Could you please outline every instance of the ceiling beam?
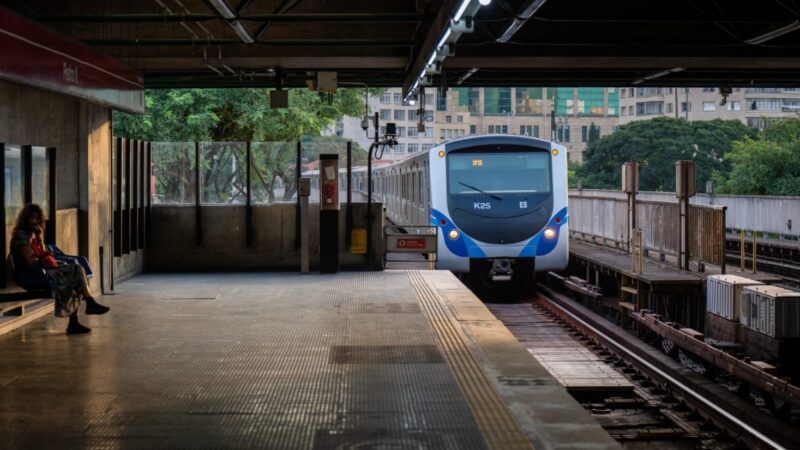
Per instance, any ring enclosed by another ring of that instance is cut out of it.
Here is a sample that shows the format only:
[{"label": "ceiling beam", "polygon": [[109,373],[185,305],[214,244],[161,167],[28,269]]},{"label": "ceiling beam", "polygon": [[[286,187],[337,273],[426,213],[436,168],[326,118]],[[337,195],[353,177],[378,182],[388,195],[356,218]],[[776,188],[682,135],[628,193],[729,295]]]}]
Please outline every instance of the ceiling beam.
[{"label": "ceiling beam", "polygon": [[[337,46],[348,47],[412,47],[416,43],[412,40],[392,39],[374,39],[370,38],[360,39],[323,39],[299,38],[297,39],[272,39],[264,41],[259,41],[250,45],[255,47],[264,46],[290,46],[323,47]],[[134,46],[190,46],[217,45],[244,45],[241,40],[235,39],[85,39],[81,42],[91,46],[121,47]]]}]

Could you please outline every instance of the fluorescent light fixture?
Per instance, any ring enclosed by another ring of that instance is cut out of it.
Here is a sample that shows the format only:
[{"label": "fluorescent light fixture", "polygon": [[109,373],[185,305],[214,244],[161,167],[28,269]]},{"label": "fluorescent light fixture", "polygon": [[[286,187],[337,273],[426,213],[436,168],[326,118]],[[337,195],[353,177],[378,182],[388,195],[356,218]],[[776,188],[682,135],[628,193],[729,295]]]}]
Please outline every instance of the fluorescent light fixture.
[{"label": "fluorescent light fixture", "polygon": [[464,14],[471,0],[462,0],[453,17],[453,20],[456,22],[460,21]]},{"label": "fluorescent light fixture", "polygon": [[432,66],[435,60],[436,60],[437,53],[435,50],[430,56],[427,61],[426,64],[426,66]]},{"label": "fluorescent light fixture", "polygon": [[521,9],[516,18],[514,18],[509,26],[496,40],[497,42],[504,43],[508,42],[513,36],[544,4],[547,0],[529,0]]},{"label": "fluorescent light fixture", "polygon": [[663,71],[648,75],[637,80],[632,82],[633,85],[637,85],[642,83],[668,75],[672,73],[676,73],[686,70],[682,67],[676,67],[669,69]]},{"label": "fluorescent light fixture", "polygon": [[244,43],[251,44],[255,43],[255,40],[250,34],[242,25],[239,21],[233,21],[228,23]]},{"label": "fluorescent light fixture", "polygon": [[482,6],[486,6],[490,4],[491,2],[491,0],[479,0],[479,2]]},{"label": "fluorescent light fixture", "polygon": [[775,29],[750,39],[743,41],[746,43],[752,45],[758,45],[774,39],[797,30],[800,29],[800,20],[797,20],[789,24]]},{"label": "fluorescent light fixture", "polygon": [[448,26],[440,39],[437,44],[436,47],[437,50],[442,48],[447,42],[452,33],[452,28]]},{"label": "fluorescent light fixture", "polygon": [[236,15],[227,3],[226,0],[209,0],[209,2],[218,12],[222,17],[228,20],[236,19]]},{"label": "fluorescent light fixture", "polygon": [[456,81],[456,85],[460,85],[465,81],[471,76],[479,70],[479,68],[477,67],[473,67],[470,69]]}]

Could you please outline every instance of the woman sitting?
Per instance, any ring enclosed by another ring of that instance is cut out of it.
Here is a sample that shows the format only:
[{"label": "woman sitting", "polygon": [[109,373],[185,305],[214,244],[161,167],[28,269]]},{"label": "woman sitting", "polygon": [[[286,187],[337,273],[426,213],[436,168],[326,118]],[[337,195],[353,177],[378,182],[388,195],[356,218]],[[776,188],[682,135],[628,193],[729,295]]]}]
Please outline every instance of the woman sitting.
[{"label": "woman sitting", "polygon": [[20,212],[17,218],[11,244],[11,253],[15,268],[14,279],[17,284],[27,290],[51,289],[55,299],[55,315],[59,317],[69,317],[69,324],[66,330],[67,334],[89,333],[91,329],[80,324],[77,317],[82,297],[86,303],[86,314],[104,314],[109,311],[108,307],[98,304],[90,294],[86,277],[83,267],[76,263],[59,264],[51,253],[46,250],[42,242],[45,220],[42,208],[35,204],[28,204]]}]

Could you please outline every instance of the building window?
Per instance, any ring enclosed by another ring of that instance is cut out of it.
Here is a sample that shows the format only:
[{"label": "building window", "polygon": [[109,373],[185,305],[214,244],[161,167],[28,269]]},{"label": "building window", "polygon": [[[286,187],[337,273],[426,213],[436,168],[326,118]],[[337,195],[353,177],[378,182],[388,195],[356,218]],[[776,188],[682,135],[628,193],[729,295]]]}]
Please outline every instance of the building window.
[{"label": "building window", "polygon": [[547,88],[547,98],[551,100],[555,98],[555,112],[557,116],[574,115],[574,103],[573,98],[574,88]]},{"label": "building window", "polygon": [[464,119],[463,115],[457,115],[456,118],[457,123],[463,123],[463,119]]},{"label": "building window", "polygon": [[418,144],[414,143],[409,143],[408,146],[408,153],[414,153],[418,151]]},{"label": "building window", "polygon": [[422,144],[422,149],[424,152],[428,152],[429,151],[433,148],[433,144]]},{"label": "building window", "polygon": [[402,103],[402,94],[400,93],[394,93],[393,98],[395,103],[399,104]]},{"label": "building window", "polygon": [[660,95],[664,95],[664,88],[658,87],[646,87],[642,88],[636,88],[636,97],[647,97]]},{"label": "building window", "polygon": [[781,103],[780,99],[774,98],[750,98],[746,100],[749,111],[780,111],[781,107]]},{"label": "building window", "polygon": [[[705,101],[707,102],[703,102],[703,111],[709,112],[710,111],[714,111],[716,110],[716,106],[715,102],[711,102]],[[704,90],[705,92],[705,87]]]},{"label": "building window", "polygon": [[477,132],[477,127],[474,125],[470,125],[469,128],[470,132],[469,130],[470,135],[475,135]]},{"label": "building window", "polygon": [[607,116],[619,116],[619,91],[615,88],[607,88],[607,101],[608,105],[607,110]]},{"label": "building window", "polygon": [[681,112],[690,112],[691,110],[691,102],[681,102]]},{"label": "building window", "polygon": [[516,88],[515,97],[515,115],[541,115],[545,112],[545,107],[542,88]]},{"label": "building window", "polygon": [[394,120],[405,120],[406,113],[405,110],[394,110]]},{"label": "building window", "polygon": [[379,113],[380,119],[383,120],[391,120],[392,116],[392,110],[390,109],[381,109]]},{"label": "building window", "polygon": [[715,92],[716,90],[716,88],[712,87],[704,87],[703,89],[702,87],[702,92]]},{"label": "building window", "polygon": [[537,125],[521,125],[520,128],[520,135],[535,137],[539,137],[539,126]]},{"label": "building window", "polygon": [[425,112],[425,116],[424,116],[426,121],[433,121],[434,117],[434,113],[433,110],[427,110],[426,108]]},{"label": "building window", "polygon": [[452,123],[452,116],[448,115],[446,116],[445,117],[445,122],[448,123]]},{"label": "building window", "polygon": [[466,107],[470,113],[476,114],[480,113],[480,88],[453,88],[453,90],[458,96],[458,100],[457,105],[461,107]]},{"label": "building window", "polygon": [[417,137],[418,135],[418,131],[416,127],[408,127],[407,132],[408,137]]},{"label": "building window", "polygon": [[415,121],[419,119],[418,118],[416,110],[408,110],[407,113],[407,120],[411,121]]},{"label": "building window", "polygon": [[425,132],[425,137],[432,138],[433,136],[434,131],[432,127],[426,127]]},{"label": "building window", "polygon": [[559,142],[570,142],[570,125],[558,125],[557,128],[557,138]]},{"label": "building window", "polygon": [[592,137],[593,132],[595,140],[600,137],[601,131],[599,126],[592,124],[588,126],[581,126],[581,142],[589,142]]},{"label": "building window", "polygon": [[658,101],[653,101],[649,102],[636,102],[636,115],[639,116],[658,115],[663,113],[663,106],[664,102]]},{"label": "building window", "polygon": [[397,136],[400,137],[405,137],[405,132],[406,128],[404,127],[398,127],[396,128]]},{"label": "building window", "polygon": [[391,93],[385,92],[381,94],[380,95],[380,102],[383,103],[391,103],[392,95]]},{"label": "building window", "polygon": [[439,95],[437,98],[437,111],[446,111],[447,109],[447,105],[446,96],[444,95]]},{"label": "building window", "polygon": [[604,105],[605,101],[604,88],[577,88],[578,98],[578,104],[577,102],[578,115],[587,116],[601,116],[605,114],[605,110]]},{"label": "building window", "polygon": [[740,111],[741,109],[741,102],[739,101],[729,101],[726,106],[727,110],[730,111]]},{"label": "building window", "polygon": [[511,88],[484,88],[484,115],[506,115],[511,113]]},{"label": "building window", "polygon": [[673,111],[673,104],[671,103],[666,103],[665,106],[665,112],[668,113],[672,113]]},{"label": "building window", "polygon": [[745,92],[748,93],[779,93],[781,92],[781,88],[759,88],[756,87],[752,88],[746,88]]},{"label": "building window", "polygon": [[394,147],[395,153],[405,153],[405,150],[406,144],[402,143],[399,143]]},{"label": "building window", "polygon": [[781,108],[783,112],[800,112],[800,99],[782,99],[782,104]]}]

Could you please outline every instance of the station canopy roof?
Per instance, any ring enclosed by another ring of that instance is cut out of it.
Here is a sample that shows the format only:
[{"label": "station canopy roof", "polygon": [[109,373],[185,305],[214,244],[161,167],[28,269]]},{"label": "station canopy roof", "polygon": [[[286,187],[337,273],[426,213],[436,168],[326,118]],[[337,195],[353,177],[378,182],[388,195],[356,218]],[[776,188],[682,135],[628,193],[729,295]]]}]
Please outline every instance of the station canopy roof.
[{"label": "station canopy roof", "polygon": [[[337,71],[339,86],[364,82],[371,86],[410,86],[427,67],[426,62],[463,1],[459,0],[93,0],[13,0],[2,3],[14,11],[91,46],[143,73],[146,87],[175,87],[276,86],[275,71],[282,73],[283,86],[301,86],[319,70]],[[461,34],[438,71],[427,81],[436,86],[520,86],[625,86],[629,85],[716,86],[725,85],[800,86],[800,0],[765,0],[758,2],[711,0],[495,0],[473,12],[472,32]],[[479,8],[477,0],[469,8]]]}]

